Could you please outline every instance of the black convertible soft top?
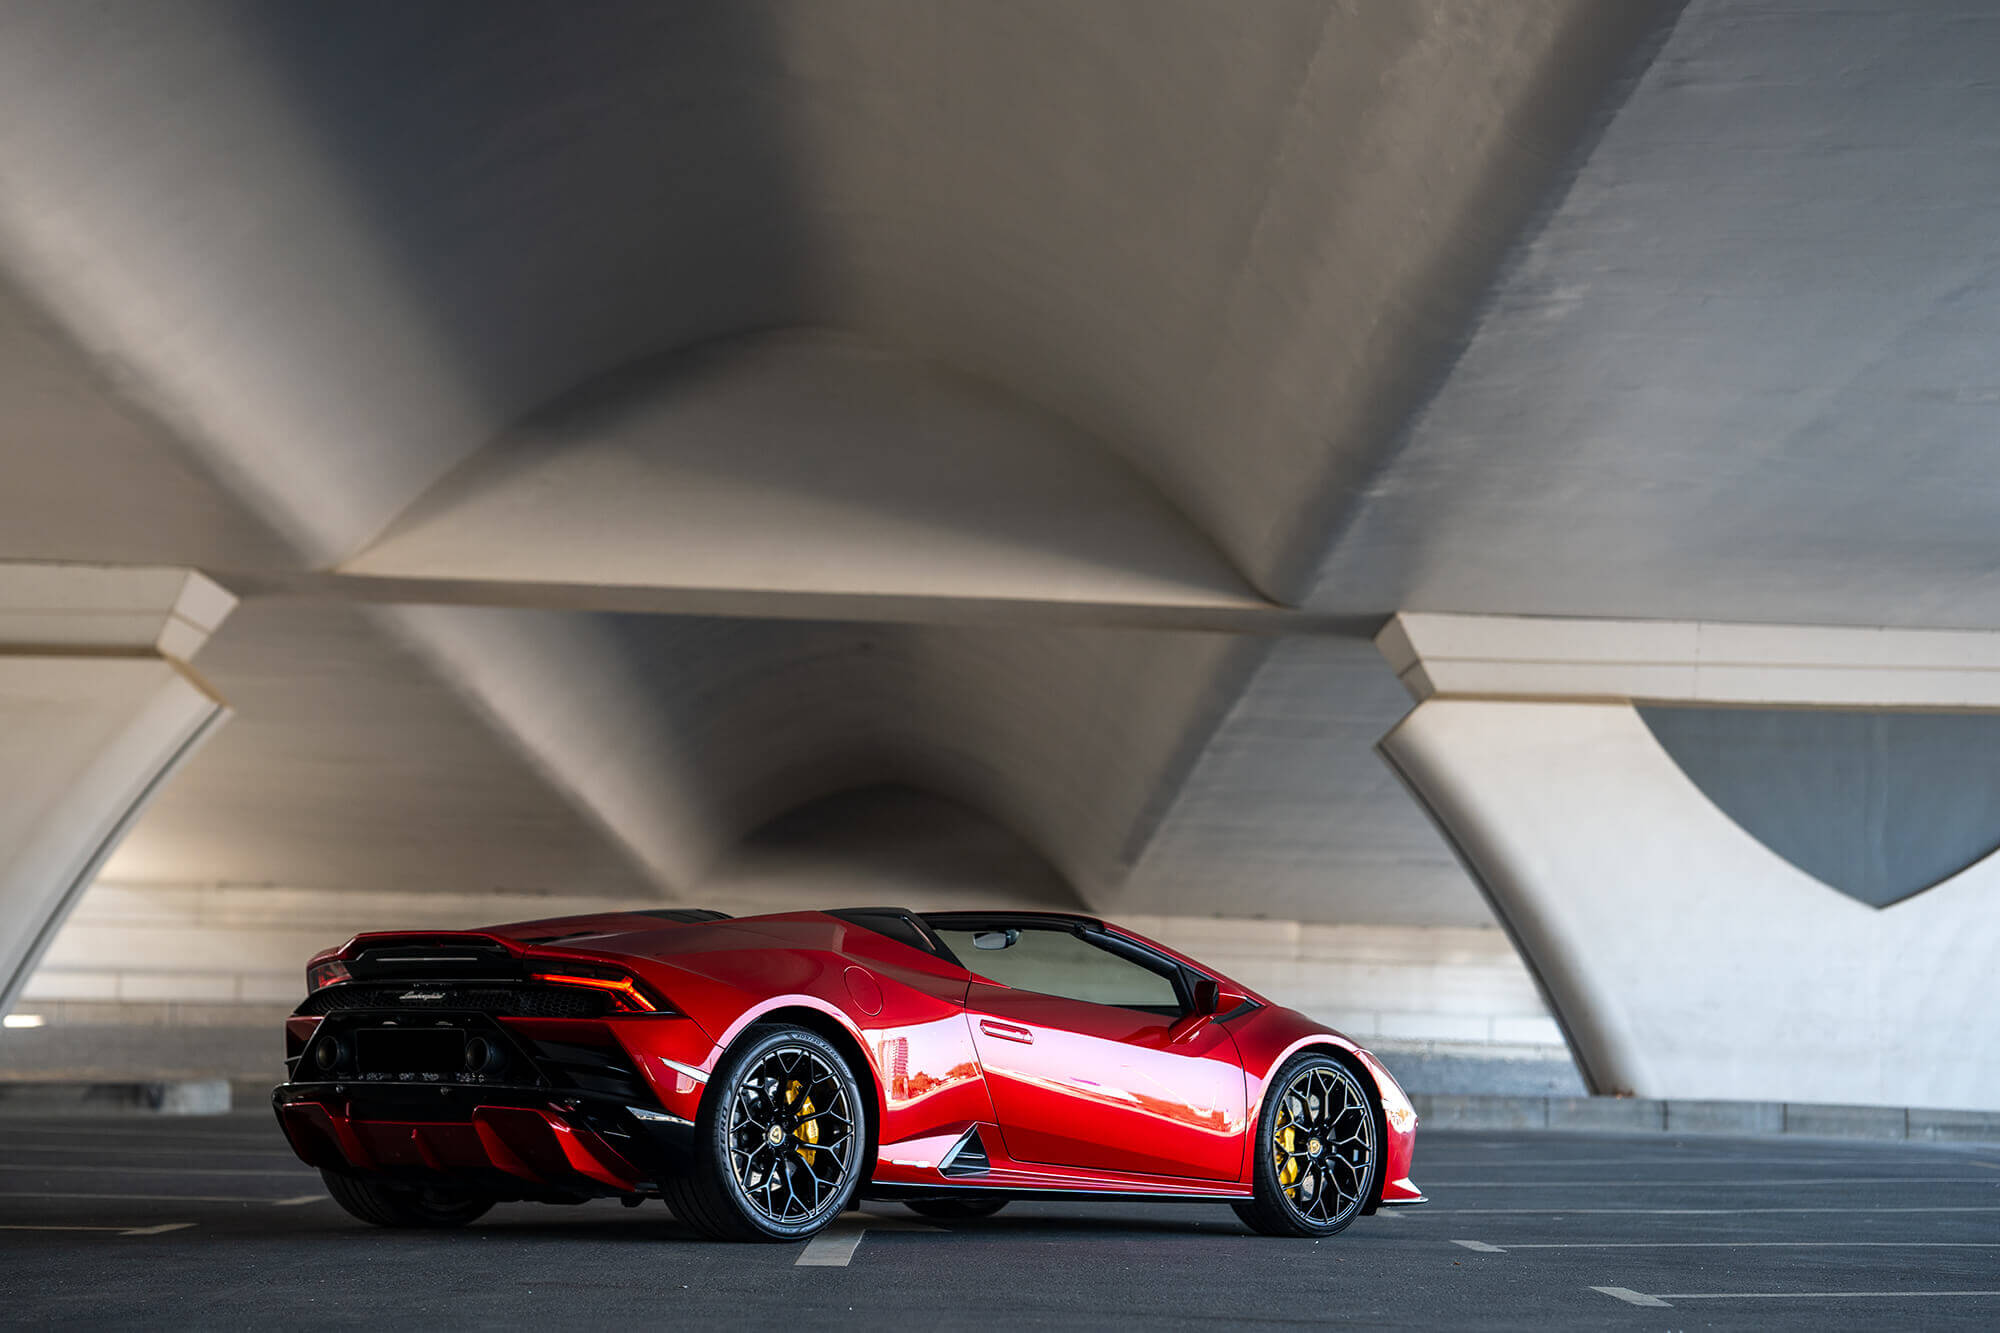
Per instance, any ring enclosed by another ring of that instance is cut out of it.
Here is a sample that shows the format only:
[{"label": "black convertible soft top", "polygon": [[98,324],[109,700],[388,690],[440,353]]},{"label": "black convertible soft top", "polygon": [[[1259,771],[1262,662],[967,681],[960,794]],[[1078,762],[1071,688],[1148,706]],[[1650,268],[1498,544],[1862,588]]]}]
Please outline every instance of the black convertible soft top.
[{"label": "black convertible soft top", "polygon": [[1102,932],[1105,924],[1098,918],[1082,914],[1044,911],[984,911],[976,910],[918,913],[906,908],[881,906],[831,909],[826,914],[870,930],[963,967],[963,963],[935,932],[936,928],[974,930],[1031,924]]}]

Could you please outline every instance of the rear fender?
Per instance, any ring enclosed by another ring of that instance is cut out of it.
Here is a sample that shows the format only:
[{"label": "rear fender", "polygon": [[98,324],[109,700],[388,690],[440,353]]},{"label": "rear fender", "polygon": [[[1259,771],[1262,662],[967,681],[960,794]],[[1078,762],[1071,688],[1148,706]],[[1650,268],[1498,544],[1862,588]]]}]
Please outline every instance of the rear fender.
[{"label": "rear fender", "polygon": [[[769,998],[752,1007],[731,1024],[717,1045],[706,1068],[711,1075],[724,1056],[754,1025],[775,1020],[791,1020],[827,1036],[851,1063],[857,1063],[856,1076],[867,1084],[874,1105],[862,1161],[872,1165],[887,1113],[883,1084],[868,1044],[859,1028],[837,1007],[817,997],[804,994],[791,994]],[[713,1087],[712,1083],[702,1091],[704,1104]],[[807,1021],[806,1011],[818,1022]]]}]

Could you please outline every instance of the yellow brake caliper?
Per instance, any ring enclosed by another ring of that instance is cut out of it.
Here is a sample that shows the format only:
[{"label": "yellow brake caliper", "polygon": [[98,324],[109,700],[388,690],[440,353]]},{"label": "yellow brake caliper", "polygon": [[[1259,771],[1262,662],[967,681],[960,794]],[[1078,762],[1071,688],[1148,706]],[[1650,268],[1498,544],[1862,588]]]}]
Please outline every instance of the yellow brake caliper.
[{"label": "yellow brake caliper", "polygon": [[[820,1140],[815,1108],[801,1081],[793,1080],[786,1089],[785,1099],[788,1106],[796,1105],[801,1121],[793,1131],[794,1137],[806,1144],[816,1145]],[[810,1168],[817,1161],[815,1148],[800,1148],[800,1155]]]},{"label": "yellow brake caliper", "polygon": [[1282,1103],[1283,1113],[1275,1125],[1273,1134],[1274,1162],[1278,1170],[1278,1182],[1281,1188],[1288,1190],[1298,1181],[1301,1171],[1296,1158],[1288,1155],[1295,1151],[1294,1143],[1295,1129],[1291,1123],[1290,1107],[1288,1102]]}]

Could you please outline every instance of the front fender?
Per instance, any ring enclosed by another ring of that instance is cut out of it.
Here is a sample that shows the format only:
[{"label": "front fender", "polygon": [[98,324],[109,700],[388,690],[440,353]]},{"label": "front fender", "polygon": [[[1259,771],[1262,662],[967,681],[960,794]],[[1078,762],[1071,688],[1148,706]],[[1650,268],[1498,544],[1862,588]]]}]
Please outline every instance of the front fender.
[{"label": "front fender", "polygon": [[[1343,1034],[1321,1026],[1295,1011],[1275,1007],[1257,1012],[1234,1026],[1243,1058],[1250,1109],[1247,1143],[1256,1145],[1263,1105],[1271,1078],[1292,1056],[1312,1046],[1340,1051],[1361,1068],[1374,1084],[1381,1113],[1378,1125],[1383,1141],[1383,1167],[1369,1212],[1380,1202],[1422,1202],[1422,1195],[1410,1181],[1417,1116],[1405,1092],[1387,1069],[1373,1054]],[[1243,1183],[1254,1183],[1255,1156],[1246,1152]]]}]

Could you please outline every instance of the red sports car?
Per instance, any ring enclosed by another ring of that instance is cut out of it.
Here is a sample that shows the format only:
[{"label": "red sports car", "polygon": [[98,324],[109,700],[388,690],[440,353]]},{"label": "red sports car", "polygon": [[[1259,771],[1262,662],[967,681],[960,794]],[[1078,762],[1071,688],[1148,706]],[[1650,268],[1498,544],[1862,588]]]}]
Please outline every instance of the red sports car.
[{"label": "red sports car", "polygon": [[900,1200],[931,1218],[984,1217],[1014,1198],[1226,1201],[1255,1230],[1279,1236],[1330,1236],[1379,1206],[1424,1202],[1409,1176],[1417,1116],[1391,1074],[1355,1043],[1172,950],[1093,917],[1037,912],[919,912],[865,908],[732,919],[707,910],[635,911],[534,921],[463,933],[364,934],[310,961],[307,997],[287,1023],[289,1081],[274,1090],[275,1111],[291,1144],[353,1216],[383,1226],[460,1226],[501,1200],[664,1199],[684,1222],[715,1238],[797,1240],[820,1230],[857,1197]]}]

